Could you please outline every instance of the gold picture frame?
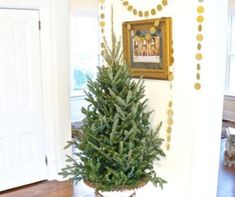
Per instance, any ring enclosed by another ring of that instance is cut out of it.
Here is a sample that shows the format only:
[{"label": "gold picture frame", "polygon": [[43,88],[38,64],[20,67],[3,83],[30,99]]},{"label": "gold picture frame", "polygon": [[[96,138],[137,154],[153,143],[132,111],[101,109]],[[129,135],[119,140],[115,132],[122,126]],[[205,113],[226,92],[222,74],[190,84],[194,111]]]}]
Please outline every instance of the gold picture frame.
[{"label": "gold picture frame", "polygon": [[163,17],[165,18],[151,19],[138,21],[134,21],[124,22],[122,26],[123,32],[123,41],[124,61],[128,64],[130,72],[133,77],[139,77],[157,79],[166,80],[170,79],[169,67],[172,63],[173,60],[172,55],[172,21],[171,17]]}]

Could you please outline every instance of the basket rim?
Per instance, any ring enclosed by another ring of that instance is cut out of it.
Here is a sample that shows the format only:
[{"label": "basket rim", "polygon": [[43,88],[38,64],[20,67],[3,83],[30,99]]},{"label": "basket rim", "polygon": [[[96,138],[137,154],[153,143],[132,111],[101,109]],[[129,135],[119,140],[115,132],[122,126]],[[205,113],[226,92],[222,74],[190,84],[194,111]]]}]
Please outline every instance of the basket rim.
[{"label": "basket rim", "polygon": [[[104,191],[100,190],[103,192],[121,192],[131,190],[135,190],[145,186],[149,181],[146,176],[145,178],[144,176],[144,178],[141,179],[143,180],[139,180],[136,184],[130,185],[126,185],[113,187],[113,189],[109,191]],[[97,185],[94,183],[88,180],[84,179],[83,178],[84,183],[88,186],[94,189],[97,189]]]}]

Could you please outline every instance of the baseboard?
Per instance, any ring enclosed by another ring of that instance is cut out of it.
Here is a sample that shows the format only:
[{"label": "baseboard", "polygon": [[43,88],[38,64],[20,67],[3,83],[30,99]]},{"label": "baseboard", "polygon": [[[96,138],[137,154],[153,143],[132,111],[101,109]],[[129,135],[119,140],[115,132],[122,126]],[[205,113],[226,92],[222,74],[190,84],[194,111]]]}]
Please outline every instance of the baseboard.
[{"label": "baseboard", "polygon": [[226,120],[235,122],[235,112],[228,111],[224,111],[223,114],[223,120]]}]

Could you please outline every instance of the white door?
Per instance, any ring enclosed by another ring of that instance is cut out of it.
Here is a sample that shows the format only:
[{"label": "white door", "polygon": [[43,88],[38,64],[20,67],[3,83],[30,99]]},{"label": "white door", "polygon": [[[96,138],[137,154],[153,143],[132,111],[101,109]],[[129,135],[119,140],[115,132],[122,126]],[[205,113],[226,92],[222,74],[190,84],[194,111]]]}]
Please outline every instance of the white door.
[{"label": "white door", "polygon": [[40,42],[38,22],[39,20],[39,11],[32,10],[0,9],[0,191],[46,179],[47,174],[46,169],[45,157],[44,134],[43,106],[42,93],[42,77],[40,61]]}]

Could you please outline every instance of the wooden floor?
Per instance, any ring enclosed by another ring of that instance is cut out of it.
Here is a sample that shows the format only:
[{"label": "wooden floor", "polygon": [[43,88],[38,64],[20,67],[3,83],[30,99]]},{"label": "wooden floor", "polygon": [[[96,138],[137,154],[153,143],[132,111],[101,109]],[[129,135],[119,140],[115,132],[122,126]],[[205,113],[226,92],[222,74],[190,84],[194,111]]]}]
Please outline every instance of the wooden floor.
[{"label": "wooden floor", "polygon": [[224,149],[225,140],[227,139],[222,139],[221,142],[221,147],[220,162],[218,179],[217,196],[218,197],[235,197],[235,167],[233,167],[225,166],[223,160],[224,162],[224,157],[223,153],[225,148]]},{"label": "wooden floor", "polygon": [[[220,160],[219,173],[218,178],[217,197],[235,197],[235,167],[229,167],[224,165],[224,158],[225,142],[226,138],[225,138],[221,140]],[[223,122],[223,126],[228,127],[235,127],[235,123],[229,122]]]},{"label": "wooden floor", "polygon": [[72,186],[71,182],[67,181],[63,182],[52,181],[48,182],[49,181],[45,181],[43,182],[37,183],[26,186],[11,190],[3,192],[0,192],[0,197],[72,197]]}]

